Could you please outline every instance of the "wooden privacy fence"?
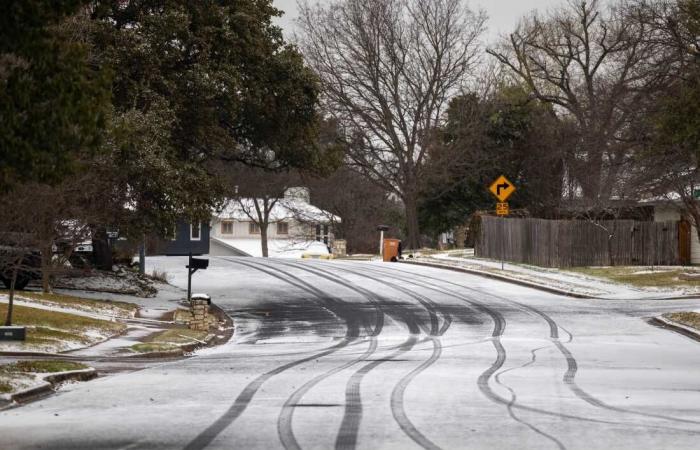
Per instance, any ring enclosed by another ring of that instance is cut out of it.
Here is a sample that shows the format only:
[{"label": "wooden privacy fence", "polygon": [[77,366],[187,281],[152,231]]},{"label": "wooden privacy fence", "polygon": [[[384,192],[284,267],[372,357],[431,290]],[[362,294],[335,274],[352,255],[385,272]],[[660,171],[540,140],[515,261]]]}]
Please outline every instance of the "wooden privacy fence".
[{"label": "wooden privacy fence", "polygon": [[550,267],[602,266],[613,265],[678,265],[689,262],[681,260],[680,242],[687,242],[680,234],[685,232],[685,226],[679,232],[679,222],[644,222],[629,220],[603,221],[595,223],[589,221],[530,219],[515,218],[505,219],[483,216],[476,236],[475,256],[497,259],[503,258],[507,261]]}]

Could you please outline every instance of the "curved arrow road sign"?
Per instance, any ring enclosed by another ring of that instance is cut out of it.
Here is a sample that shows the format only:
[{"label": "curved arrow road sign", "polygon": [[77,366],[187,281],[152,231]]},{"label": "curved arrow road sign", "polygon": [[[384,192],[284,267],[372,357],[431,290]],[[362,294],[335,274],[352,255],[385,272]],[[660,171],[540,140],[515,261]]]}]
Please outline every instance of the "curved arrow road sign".
[{"label": "curved arrow road sign", "polygon": [[512,194],[516,189],[514,186],[505,176],[502,175],[494,181],[489,188],[489,189],[493,194],[501,202],[505,202]]}]

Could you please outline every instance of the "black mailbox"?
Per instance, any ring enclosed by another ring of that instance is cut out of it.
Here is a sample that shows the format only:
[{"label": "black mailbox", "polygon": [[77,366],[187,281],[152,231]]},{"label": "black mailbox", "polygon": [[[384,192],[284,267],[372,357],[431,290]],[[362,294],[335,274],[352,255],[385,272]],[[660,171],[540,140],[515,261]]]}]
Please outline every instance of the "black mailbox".
[{"label": "black mailbox", "polygon": [[208,267],[209,261],[208,259],[198,258],[190,258],[188,267],[186,268],[195,269],[207,269]]}]

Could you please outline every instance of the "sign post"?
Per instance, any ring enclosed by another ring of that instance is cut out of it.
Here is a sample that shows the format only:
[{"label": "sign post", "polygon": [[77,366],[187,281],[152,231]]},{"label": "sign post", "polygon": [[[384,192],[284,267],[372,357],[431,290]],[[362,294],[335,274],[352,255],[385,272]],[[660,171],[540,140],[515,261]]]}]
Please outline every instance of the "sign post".
[{"label": "sign post", "polygon": [[191,302],[191,280],[192,276],[199,268],[204,270],[208,268],[209,259],[199,258],[193,258],[190,251],[189,256],[188,264],[186,267],[188,270],[188,283],[187,298],[188,302]]},{"label": "sign post", "polygon": [[496,205],[496,212],[499,217],[501,217],[501,230],[502,234],[501,245],[501,267],[504,271],[505,247],[505,218],[509,213],[509,205],[506,200],[515,192],[516,188],[503,174],[490,185],[489,190],[499,201]]}]

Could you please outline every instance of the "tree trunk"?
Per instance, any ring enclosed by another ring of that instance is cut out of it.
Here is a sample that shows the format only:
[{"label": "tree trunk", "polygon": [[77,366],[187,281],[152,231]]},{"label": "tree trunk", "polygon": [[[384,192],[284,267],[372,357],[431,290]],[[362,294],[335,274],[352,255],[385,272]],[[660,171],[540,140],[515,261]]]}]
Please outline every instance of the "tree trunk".
[{"label": "tree trunk", "polygon": [[268,257],[268,243],[267,228],[267,224],[262,224],[261,222],[260,227],[261,242],[262,250],[262,256],[264,257]]},{"label": "tree trunk", "polygon": [[15,289],[15,285],[17,277],[17,273],[18,271],[16,267],[15,267],[12,274],[11,282],[9,292],[8,307],[7,314],[5,322],[5,326],[11,326],[12,324],[13,305]]},{"label": "tree trunk", "polygon": [[416,250],[420,248],[420,233],[418,220],[417,199],[415,195],[408,195],[404,197],[404,202],[406,218],[407,234],[407,245],[403,248]]},{"label": "tree trunk", "polygon": [[95,267],[101,270],[112,270],[113,261],[112,254],[105,228],[101,227],[93,232],[92,242]]}]

